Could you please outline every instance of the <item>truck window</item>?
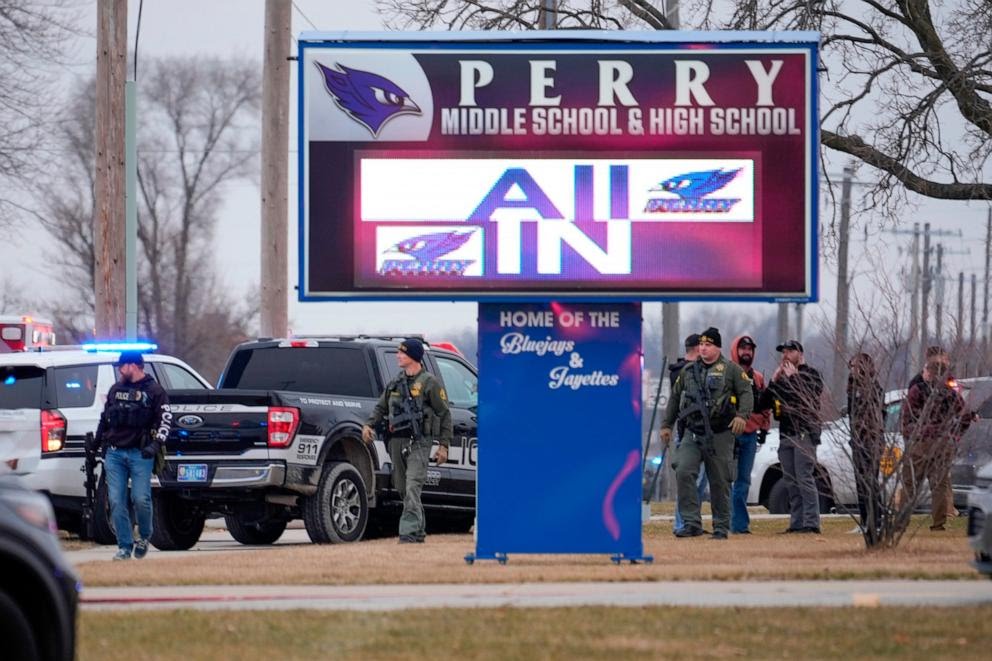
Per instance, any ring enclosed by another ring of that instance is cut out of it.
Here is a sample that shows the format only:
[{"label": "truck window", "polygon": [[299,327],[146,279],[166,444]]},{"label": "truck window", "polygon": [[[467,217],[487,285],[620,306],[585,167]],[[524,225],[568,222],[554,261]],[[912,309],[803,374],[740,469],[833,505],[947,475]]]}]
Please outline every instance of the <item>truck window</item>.
[{"label": "truck window", "polygon": [[98,377],[98,365],[81,365],[61,367],[53,369],[56,388],[57,404],[59,408],[88,408],[95,402]]},{"label": "truck window", "polygon": [[224,389],[265,390],[278,390],[317,393],[359,397],[374,397],[369,369],[363,352],[359,348],[345,347],[324,347],[290,348],[269,347],[265,348],[239,350],[235,356],[221,386]]},{"label": "truck window", "polygon": [[180,366],[169,363],[162,362],[156,364],[156,369],[159,374],[164,374],[165,378],[167,382],[166,387],[173,389],[207,389],[195,376],[185,369]]},{"label": "truck window", "polygon": [[0,366],[0,409],[14,409],[31,408],[38,409],[42,408],[45,369],[35,366]]},{"label": "truck window", "polygon": [[478,383],[477,376],[464,365],[456,360],[435,355],[450,404],[462,408],[471,408],[477,406],[478,398]]},{"label": "truck window", "polygon": [[901,428],[900,423],[901,410],[902,406],[902,401],[899,401],[888,404],[885,411],[885,418],[884,422],[885,432],[890,433],[899,433]]}]

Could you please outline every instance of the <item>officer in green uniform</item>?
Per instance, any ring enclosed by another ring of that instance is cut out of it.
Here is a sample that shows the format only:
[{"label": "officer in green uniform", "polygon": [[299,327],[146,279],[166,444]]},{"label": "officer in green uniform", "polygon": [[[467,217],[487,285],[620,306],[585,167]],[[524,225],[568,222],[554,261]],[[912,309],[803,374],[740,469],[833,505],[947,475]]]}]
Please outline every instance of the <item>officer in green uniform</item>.
[{"label": "officer in green uniform", "polygon": [[661,437],[666,446],[670,443],[675,421],[685,421],[686,433],[676,451],[674,463],[678,492],[678,507],[685,526],[675,533],[677,537],[692,537],[703,535],[699,501],[696,487],[700,464],[704,464],[710,484],[713,515],[713,539],[727,539],[730,523],[730,496],[733,471],[733,453],[735,437],[743,431],[754,405],[750,380],[739,365],[721,356],[721,337],[718,329],[712,327],[701,333],[699,341],[699,357],[681,370],[673,387],[662,426]]},{"label": "officer in green uniform", "polygon": [[401,372],[388,384],[362,431],[363,440],[370,444],[374,439],[374,429],[381,429],[388,447],[393,467],[392,477],[394,485],[403,499],[403,509],[399,524],[399,543],[423,543],[425,539],[425,516],[420,496],[427,476],[430,450],[434,441],[440,443],[435,458],[438,466],[446,462],[452,435],[452,420],[445,392],[440,382],[423,368],[424,344],[417,338],[407,338],[400,344],[397,359]]}]

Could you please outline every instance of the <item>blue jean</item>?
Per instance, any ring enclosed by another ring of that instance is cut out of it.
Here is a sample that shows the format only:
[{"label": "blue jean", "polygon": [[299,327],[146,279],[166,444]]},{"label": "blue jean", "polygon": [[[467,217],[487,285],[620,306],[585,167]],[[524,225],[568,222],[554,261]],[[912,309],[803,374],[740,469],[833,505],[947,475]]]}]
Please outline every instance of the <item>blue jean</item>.
[{"label": "blue jean", "polygon": [[130,553],[134,544],[130,509],[127,501],[128,479],[131,483],[131,501],[138,524],[140,538],[148,540],[152,533],[152,521],[151,476],[155,458],[144,458],[138,448],[121,449],[112,447],[107,450],[104,466],[107,477],[112,519],[119,548]]},{"label": "blue jean", "polygon": [[757,449],[757,431],[743,434],[736,438],[738,449],[736,476],[732,486],[731,498],[732,502],[731,521],[731,533],[742,533],[749,530],[750,518],[747,509],[747,499],[751,484],[751,475]]},{"label": "blue jean", "polygon": [[[698,480],[697,481],[698,497],[700,505],[705,500],[705,496],[708,486],[708,481],[706,471],[700,468]],[[673,531],[677,532],[683,528],[684,522],[680,513],[678,505],[678,499],[676,499],[675,508],[675,518],[673,527]]]}]

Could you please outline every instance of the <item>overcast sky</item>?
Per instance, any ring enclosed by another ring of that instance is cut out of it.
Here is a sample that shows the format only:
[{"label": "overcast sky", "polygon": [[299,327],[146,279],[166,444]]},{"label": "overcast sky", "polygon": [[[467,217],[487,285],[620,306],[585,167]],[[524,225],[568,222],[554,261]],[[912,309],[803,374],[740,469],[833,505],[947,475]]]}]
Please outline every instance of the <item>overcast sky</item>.
[{"label": "overcast sky", "polygon": [[[145,0],[139,40],[139,85],[141,57],[192,54],[243,57],[261,62],[265,2],[260,0]],[[347,332],[422,332],[434,337],[454,329],[475,325],[476,305],[467,303],[343,303],[297,303],[294,296],[290,304],[291,328],[296,333]],[[257,186],[246,182],[230,186],[217,230],[217,258],[227,286],[243,290],[258,280],[260,200]],[[947,248],[956,252],[970,250],[970,255],[951,254],[945,258],[946,271],[954,277],[944,296],[956,311],[957,271],[977,272],[981,286],[987,203],[949,203],[918,198],[921,208],[905,210],[903,227],[911,229],[913,221],[931,222],[936,229],[962,231],[961,237],[941,237]],[[59,280],[45,266],[44,233],[25,221],[13,241],[0,243],[0,276],[18,287],[26,301],[48,296]],[[383,30],[382,22],[370,0],[294,0],[293,35],[312,30]],[[866,215],[856,218],[854,227],[875,226],[867,244],[858,230],[851,246],[851,266],[856,284],[869,282],[868,272],[876,270],[897,278],[901,267],[910,263],[896,248],[909,245],[909,237],[880,233],[876,216]],[[296,128],[295,68],[292,81],[290,159],[289,224],[290,288],[296,283],[297,177],[295,162]],[[833,258],[821,257],[821,306],[809,306],[807,319],[815,316],[817,307],[832,315],[836,278]],[[75,49],[76,66],[66,69],[66,78],[92,76],[95,54],[95,37],[81,37]],[[133,47],[139,2],[129,1],[129,42]],[[94,33],[95,8],[83,12],[81,30]],[[773,304],[755,304],[748,311],[775,313]],[[829,224],[832,210],[821,204],[821,224]],[[832,172],[839,172],[843,162],[830,153]],[[646,316],[658,317],[660,305],[647,305]],[[858,176],[868,181],[874,177],[872,170],[864,166]],[[686,306],[682,319],[692,315],[692,307]]]}]

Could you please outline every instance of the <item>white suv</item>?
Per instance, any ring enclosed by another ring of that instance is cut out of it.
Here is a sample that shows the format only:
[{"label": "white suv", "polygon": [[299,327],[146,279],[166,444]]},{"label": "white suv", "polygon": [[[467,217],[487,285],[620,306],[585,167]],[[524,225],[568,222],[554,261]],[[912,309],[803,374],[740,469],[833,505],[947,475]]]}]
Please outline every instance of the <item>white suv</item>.
[{"label": "white suv", "polygon": [[[0,463],[4,470],[22,474],[30,487],[48,495],[55,509],[59,526],[68,530],[78,531],[85,493],[84,483],[85,435],[96,430],[108,390],[116,379],[115,363],[120,350],[94,351],[65,347],[14,353],[0,354]],[[149,353],[145,354],[146,370],[166,389],[210,389],[209,383],[184,362],[174,357]],[[101,517],[97,515],[97,542],[113,543],[112,533]],[[105,508],[106,491],[101,479],[96,512]]]}]

